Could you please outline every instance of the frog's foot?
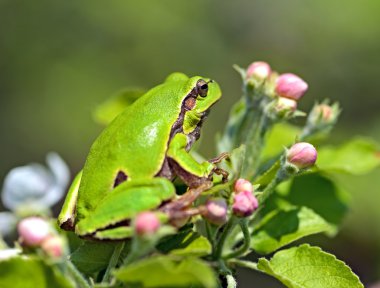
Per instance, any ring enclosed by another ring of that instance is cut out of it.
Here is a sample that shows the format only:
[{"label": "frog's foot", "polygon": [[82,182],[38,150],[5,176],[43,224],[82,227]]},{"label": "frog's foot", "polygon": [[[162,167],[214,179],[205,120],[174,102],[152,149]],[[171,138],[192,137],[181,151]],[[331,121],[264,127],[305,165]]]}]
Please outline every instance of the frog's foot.
[{"label": "frog's foot", "polygon": [[185,225],[193,215],[194,216],[204,213],[205,207],[201,206],[202,207],[190,208],[184,210],[176,211],[171,211],[169,215],[169,219],[170,224],[178,228],[179,228]]},{"label": "frog's foot", "polygon": [[225,183],[229,180],[228,179],[229,173],[225,170],[218,167],[216,167],[213,169],[213,173],[217,174],[218,175],[222,175],[222,182]]},{"label": "frog's foot", "polygon": [[168,215],[169,221],[172,225],[177,227],[181,227],[187,223],[192,216],[201,215],[205,214],[205,206],[191,207],[195,201],[201,194],[203,192],[211,188],[213,184],[211,181],[208,181],[195,188],[191,188],[184,194],[178,198],[167,203],[160,208],[160,210]]},{"label": "frog's foot", "polygon": [[198,187],[189,189],[187,192],[178,198],[167,203],[160,208],[161,211],[169,214],[170,215],[177,212],[185,209],[191,206],[194,201],[201,195],[201,193],[208,189],[212,187],[212,182],[208,181],[202,184]]},{"label": "frog's foot", "polygon": [[[217,164],[226,159],[229,159],[230,157],[229,153],[227,152],[222,152],[218,157],[208,160],[208,162],[213,164]],[[222,182],[224,183],[228,181],[228,179],[229,173],[225,170],[218,167],[215,167],[212,172],[218,175],[222,175]]]},{"label": "frog's foot", "polygon": [[191,188],[184,194],[178,198],[167,203],[160,208],[160,212],[161,211],[167,214],[170,220],[169,221],[172,225],[177,227],[181,227],[186,224],[191,217],[196,215],[201,214],[204,208],[202,207],[191,207],[195,200],[200,196],[202,192],[212,187],[212,182],[208,181],[195,188]]},{"label": "frog's foot", "polygon": [[230,158],[230,154],[228,152],[224,152],[222,153],[218,156],[207,161],[213,164],[217,164],[226,159],[229,159]]}]

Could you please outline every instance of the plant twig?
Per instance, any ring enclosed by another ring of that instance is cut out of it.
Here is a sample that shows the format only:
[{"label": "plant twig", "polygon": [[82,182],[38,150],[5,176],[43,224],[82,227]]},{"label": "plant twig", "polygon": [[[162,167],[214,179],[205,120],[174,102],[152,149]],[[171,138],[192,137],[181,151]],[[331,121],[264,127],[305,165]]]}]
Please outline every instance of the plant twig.
[{"label": "plant twig", "polygon": [[110,278],[111,274],[111,270],[115,268],[119,260],[120,256],[125,244],[124,240],[123,242],[118,243],[115,247],[112,255],[106,270],[102,280],[102,282],[108,282]]},{"label": "plant twig", "polygon": [[237,287],[237,283],[235,279],[232,275],[226,275],[227,284],[227,288],[235,288]]},{"label": "plant twig", "polygon": [[256,262],[252,262],[243,260],[236,259],[232,259],[228,261],[229,264],[233,264],[237,265],[241,267],[248,268],[254,270],[262,272],[257,268],[257,264]]},{"label": "plant twig", "polygon": [[91,288],[91,287],[87,281],[70,260],[66,260],[68,261],[65,261],[66,267],[69,273],[76,282],[77,283],[79,288]]},{"label": "plant twig", "polygon": [[240,220],[239,225],[243,233],[244,238],[244,242],[243,245],[236,250],[230,253],[223,257],[225,259],[235,258],[245,254],[248,250],[250,247],[250,243],[251,239],[250,234],[248,227],[248,223],[247,219],[243,218],[245,219]]},{"label": "plant twig", "polygon": [[220,259],[222,256],[224,244],[230,232],[235,225],[236,223],[236,218],[235,216],[231,216],[231,217],[224,228],[224,229],[220,237],[217,242],[217,245],[216,250],[214,255],[215,259]]}]

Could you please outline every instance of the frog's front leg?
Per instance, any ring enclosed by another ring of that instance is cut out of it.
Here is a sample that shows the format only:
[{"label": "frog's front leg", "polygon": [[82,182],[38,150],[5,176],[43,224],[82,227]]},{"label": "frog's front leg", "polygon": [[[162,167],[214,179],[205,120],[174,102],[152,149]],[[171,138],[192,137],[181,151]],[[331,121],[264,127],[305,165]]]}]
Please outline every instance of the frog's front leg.
[{"label": "frog's front leg", "polygon": [[[177,133],[173,138],[170,143],[168,148],[167,155],[171,167],[174,171],[184,182],[187,185],[191,188],[199,186],[206,182],[210,181],[213,173],[222,174],[224,178],[229,175],[222,172],[222,169],[217,168],[214,161],[210,162],[210,161],[199,163],[190,155],[186,149],[187,143],[187,138],[185,134]],[[220,160],[226,157],[224,154]]]}]

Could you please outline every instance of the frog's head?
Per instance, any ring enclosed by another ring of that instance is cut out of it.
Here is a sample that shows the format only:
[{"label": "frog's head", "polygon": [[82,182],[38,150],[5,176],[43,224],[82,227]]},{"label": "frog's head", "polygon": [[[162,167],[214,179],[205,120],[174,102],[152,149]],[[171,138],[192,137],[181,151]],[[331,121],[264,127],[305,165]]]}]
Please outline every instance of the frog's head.
[{"label": "frog's head", "polygon": [[189,79],[189,83],[192,88],[192,96],[185,99],[185,106],[188,106],[186,101],[189,101],[190,106],[188,110],[185,114],[183,125],[183,130],[185,134],[189,134],[195,130],[195,129],[200,127],[204,119],[207,115],[211,106],[219,100],[221,96],[221,91],[219,85],[215,81],[197,76]]}]

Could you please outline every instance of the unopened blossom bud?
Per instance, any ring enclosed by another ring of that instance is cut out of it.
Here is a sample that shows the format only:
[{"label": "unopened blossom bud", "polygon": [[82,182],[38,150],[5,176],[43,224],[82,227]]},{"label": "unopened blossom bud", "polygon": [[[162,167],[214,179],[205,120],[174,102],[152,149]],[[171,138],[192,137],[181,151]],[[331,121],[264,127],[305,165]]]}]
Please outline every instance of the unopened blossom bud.
[{"label": "unopened blossom bud", "polygon": [[48,222],[42,218],[38,217],[29,217],[20,221],[18,225],[18,231],[21,241],[24,245],[31,246],[37,246],[41,244],[43,240],[44,240],[49,236],[50,232],[50,226]]},{"label": "unopened blossom bud", "polygon": [[332,118],[333,114],[333,110],[332,107],[326,104],[321,104],[316,107],[316,108],[319,113],[321,117],[325,122],[329,122]]},{"label": "unopened blossom bud", "polygon": [[239,217],[247,217],[251,215],[258,207],[258,201],[254,195],[250,192],[248,191],[244,191],[234,195],[234,200],[232,208],[234,215],[238,216]]},{"label": "unopened blossom bud", "polygon": [[65,246],[64,240],[60,236],[56,235],[51,235],[44,239],[42,243],[41,242],[41,247],[46,254],[54,258],[58,258],[64,256]]},{"label": "unopened blossom bud", "polygon": [[300,169],[308,168],[314,165],[316,161],[317,157],[317,152],[315,148],[312,144],[304,142],[300,142],[295,144],[287,151],[287,161],[295,166]]},{"label": "unopened blossom bud", "polygon": [[339,116],[340,112],[339,104],[337,103],[331,104],[333,105],[326,104],[327,102],[326,103],[318,104],[314,106],[309,115],[308,119],[308,123],[314,125],[319,125],[334,124]]},{"label": "unopened blossom bud", "polygon": [[296,100],[299,100],[304,94],[307,90],[308,89],[308,85],[306,82],[296,75],[291,73],[285,73],[287,74],[282,74],[277,78],[276,83],[275,92],[280,96]]},{"label": "unopened blossom bud", "polygon": [[143,212],[139,214],[138,214],[135,220],[135,229],[137,234],[141,236],[146,235],[151,235],[153,234],[159,229],[160,225],[160,221],[158,217],[155,213],[151,212]]},{"label": "unopened blossom bud", "polygon": [[282,97],[278,97],[278,99],[275,106],[276,111],[281,114],[281,113],[285,113],[292,112],[296,111],[297,107],[297,103],[295,100],[288,98]]},{"label": "unopened blossom bud", "polygon": [[270,76],[271,72],[271,68],[268,63],[260,61],[258,61],[251,64],[250,64],[246,71],[246,75],[248,79],[249,78],[253,77],[257,79],[262,80],[266,79]]},{"label": "unopened blossom bud", "polygon": [[234,187],[234,191],[235,193],[239,193],[245,191],[247,191],[251,193],[253,192],[253,187],[250,181],[246,180],[247,179],[239,178],[235,183]]},{"label": "unopened blossom bud", "polygon": [[216,198],[218,199],[211,199],[207,201],[205,206],[206,208],[202,214],[210,223],[220,226],[218,225],[223,225],[227,220],[227,204],[225,200],[221,198]]}]

